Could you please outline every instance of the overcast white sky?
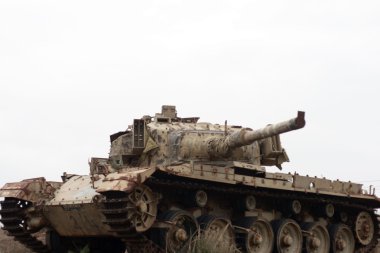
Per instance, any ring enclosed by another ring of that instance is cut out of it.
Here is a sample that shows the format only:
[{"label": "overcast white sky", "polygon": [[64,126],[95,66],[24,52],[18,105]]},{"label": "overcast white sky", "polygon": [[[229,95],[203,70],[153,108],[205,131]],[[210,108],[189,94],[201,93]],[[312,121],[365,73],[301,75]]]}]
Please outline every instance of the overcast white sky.
[{"label": "overcast white sky", "polygon": [[380,99],[380,1],[219,1],[11,1],[3,0],[0,4],[0,184],[31,177],[44,176],[50,180],[58,180],[63,171],[81,174],[88,174],[87,160],[92,156],[107,157],[110,134],[127,128],[134,118],[159,112],[162,104],[176,104],[179,116],[200,116],[202,121],[222,123],[227,119],[229,123],[255,128],[294,117],[297,110],[306,110],[307,125],[305,129],[283,135],[283,143],[292,161],[285,166],[283,171],[356,181],[370,181],[380,189],[379,147],[380,143]]}]

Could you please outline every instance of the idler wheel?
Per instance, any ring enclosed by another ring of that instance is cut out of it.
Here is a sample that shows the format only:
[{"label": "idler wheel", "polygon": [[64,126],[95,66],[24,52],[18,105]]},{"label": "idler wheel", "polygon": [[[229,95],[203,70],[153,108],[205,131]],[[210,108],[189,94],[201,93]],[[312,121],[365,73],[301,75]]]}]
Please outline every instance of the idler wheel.
[{"label": "idler wheel", "polygon": [[161,215],[160,220],[168,224],[170,226],[160,229],[160,243],[167,252],[173,253],[178,252],[187,247],[192,241],[193,237],[197,235],[199,230],[197,222],[191,214],[185,211],[179,210],[169,210]]},{"label": "idler wheel", "polygon": [[355,249],[355,242],[353,234],[351,230],[348,226],[341,224],[333,224],[335,225],[331,225],[329,229],[331,241],[331,249],[333,253],[353,253]]},{"label": "idler wheel", "polygon": [[260,218],[252,217],[245,217],[237,222],[236,225],[239,229],[239,227],[244,228],[237,235],[237,241],[239,245],[243,250],[243,252],[252,253],[272,253],[274,241],[274,234],[270,223],[264,219]]},{"label": "idler wheel", "polygon": [[202,231],[202,239],[209,242],[212,242],[214,249],[230,248],[236,248],[234,230],[229,220],[211,215],[203,215],[198,218],[198,222]]},{"label": "idler wheel", "polygon": [[156,219],[157,213],[157,202],[156,198],[154,194],[148,186],[144,185],[138,185],[128,196],[128,202],[127,206],[128,212],[128,218],[132,223],[134,227],[137,232],[143,232],[149,229],[153,224]]},{"label": "idler wheel", "polygon": [[290,219],[283,219],[279,220],[272,221],[272,226],[275,233],[275,237],[276,247],[277,253],[301,253],[302,249],[302,243],[303,241],[301,228],[299,226],[294,220]]},{"label": "idler wheel", "polygon": [[302,227],[307,233],[306,239],[304,241],[305,244],[304,247],[305,248],[307,253],[328,253],[330,248],[330,239],[328,231],[325,226],[317,222],[315,223],[303,223]]},{"label": "idler wheel", "polygon": [[356,219],[355,224],[355,233],[356,237],[361,244],[366,246],[366,245],[370,244],[374,236],[374,223],[371,215],[367,212],[364,211],[359,213]]}]

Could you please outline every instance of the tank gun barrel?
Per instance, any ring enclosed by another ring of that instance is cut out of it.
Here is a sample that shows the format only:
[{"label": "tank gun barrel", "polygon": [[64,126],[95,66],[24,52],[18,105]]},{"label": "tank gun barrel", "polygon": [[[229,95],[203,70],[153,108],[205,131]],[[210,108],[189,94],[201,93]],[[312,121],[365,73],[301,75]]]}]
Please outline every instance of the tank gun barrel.
[{"label": "tank gun barrel", "polygon": [[304,127],[306,123],[305,120],[305,113],[302,111],[298,111],[297,117],[292,119],[275,124],[269,125],[263,128],[256,130],[252,130],[244,128],[231,134],[221,138],[213,138],[208,141],[208,152],[210,156],[225,156],[229,154],[233,149],[247,145],[249,145],[256,141],[287,132],[299,129]]},{"label": "tank gun barrel", "polygon": [[229,146],[233,148],[239,147],[251,144],[255,141],[261,140],[269,137],[287,132],[299,129],[304,127],[306,123],[304,117],[305,113],[300,111],[299,110],[297,117],[292,119],[275,124],[266,126],[266,127],[257,130],[251,131],[244,129],[229,136],[227,139]]}]

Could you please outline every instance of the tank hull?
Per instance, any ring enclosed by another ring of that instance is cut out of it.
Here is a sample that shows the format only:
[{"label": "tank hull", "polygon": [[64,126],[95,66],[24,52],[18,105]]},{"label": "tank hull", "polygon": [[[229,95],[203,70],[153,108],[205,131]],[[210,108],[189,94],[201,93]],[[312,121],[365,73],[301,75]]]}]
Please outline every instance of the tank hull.
[{"label": "tank hull", "polygon": [[[168,229],[164,219],[156,212],[165,213],[171,210],[183,210],[197,220],[207,217],[218,217],[229,222],[234,229],[234,236],[238,237],[237,242],[241,241],[243,237],[237,224],[241,223],[241,218],[253,218],[265,221],[274,228],[279,221],[286,223],[281,226],[291,226],[293,221],[300,225],[320,222],[324,229],[346,223],[353,235],[357,232],[358,214],[363,215],[362,220],[367,223],[369,215],[372,222],[374,237],[368,242],[354,244],[355,251],[370,252],[375,248],[378,236],[378,224],[374,210],[380,207],[380,201],[373,193],[364,194],[359,184],[282,173],[269,173],[259,166],[237,162],[233,162],[226,166],[206,164],[185,164],[174,166],[147,168],[134,168],[95,178],[90,176],[73,176],[66,180],[54,193],[54,197],[40,205],[41,215],[51,229],[61,237],[72,238],[120,238],[136,252],[143,252],[147,250],[154,252],[161,252],[164,246],[161,239],[157,239],[157,231]],[[127,214],[131,212],[130,204],[120,205],[137,187],[146,186],[152,194],[147,194],[147,202],[154,202],[156,206],[152,224],[145,231],[136,231],[132,218]],[[19,183],[1,190],[0,195],[9,200],[26,199],[25,195],[20,194],[21,190],[15,186],[26,187],[25,183]],[[207,194],[207,203],[202,207],[193,198],[200,190]],[[252,196],[255,200],[255,205],[251,207],[244,205],[246,196]],[[291,205],[295,202],[300,204],[302,212],[295,210]],[[325,210],[328,205],[333,207],[334,213],[330,214]],[[126,218],[122,223],[114,223],[115,218]],[[33,202],[30,197],[29,202],[38,207],[38,201]],[[149,248],[140,247],[141,242]],[[236,247],[245,252],[241,245]],[[298,252],[309,252],[304,249]],[[276,251],[281,252],[281,248]]]}]

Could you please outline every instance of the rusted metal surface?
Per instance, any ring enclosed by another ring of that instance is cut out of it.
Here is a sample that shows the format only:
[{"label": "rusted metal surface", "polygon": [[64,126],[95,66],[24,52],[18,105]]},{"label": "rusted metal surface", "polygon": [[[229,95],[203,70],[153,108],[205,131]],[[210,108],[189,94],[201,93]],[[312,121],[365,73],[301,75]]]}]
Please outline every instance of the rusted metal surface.
[{"label": "rusted metal surface", "polygon": [[44,177],[37,178],[27,179],[20,182],[10,183],[5,184],[0,190],[0,197],[9,197],[26,200],[33,202],[39,202],[43,200],[47,200],[51,198],[57,187],[59,187],[61,183],[47,182]]},{"label": "rusted metal surface", "polygon": [[85,203],[91,203],[96,194],[97,196],[96,187],[101,184],[102,179],[105,177],[101,175],[98,180],[93,182],[91,176],[80,176],[76,175],[69,178],[59,189],[55,191],[54,196],[51,200],[46,203],[47,206],[54,205],[72,204]]},{"label": "rusted metal surface", "polygon": [[72,176],[63,184],[61,188],[56,191],[54,197],[44,205],[43,212],[44,216],[48,219],[51,227],[61,235],[66,236],[94,236],[109,235],[105,226],[101,223],[102,215],[98,207],[94,201],[99,195],[96,191],[96,187],[101,184],[102,179],[104,179],[104,176],[100,175],[97,181],[93,181],[92,176]]},{"label": "rusted metal surface", "polygon": [[76,237],[81,236],[85,237],[92,236],[109,236],[112,234],[108,231],[108,227],[102,223],[103,216],[99,209],[97,205],[93,203],[64,204],[63,203],[59,205],[49,205],[44,208],[44,215],[50,222],[50,226],[62,236],[72,236]]},{"label": "rusted metal surface", "polygon": [[101,184],[97,187],[96,191],[99,192],[112,191],[110,190],[117,191],[121,191],[128,192],[134,189],[135,186],[142,183],[154,173],[156,169],[154,168],[131,168],[126,172],[118,172],[109,174],[103,179]]}]

